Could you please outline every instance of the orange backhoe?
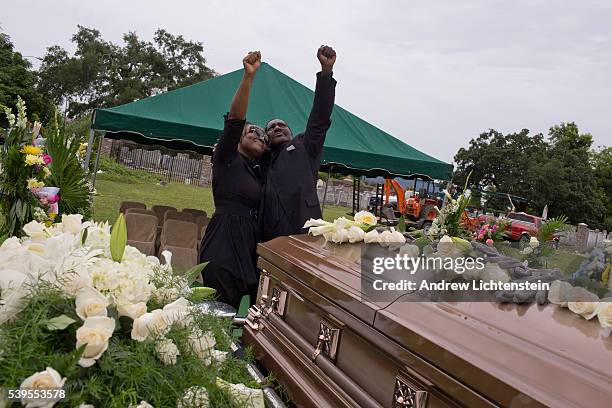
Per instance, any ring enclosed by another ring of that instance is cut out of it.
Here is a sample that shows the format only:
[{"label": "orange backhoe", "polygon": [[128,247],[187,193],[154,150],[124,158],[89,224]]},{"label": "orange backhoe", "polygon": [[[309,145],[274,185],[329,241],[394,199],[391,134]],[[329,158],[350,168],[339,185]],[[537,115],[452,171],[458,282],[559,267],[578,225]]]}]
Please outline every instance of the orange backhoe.
[{"label": "orange backhoe", "polygon": [[386,179],[384,185],[385,205],[389,206],[389,199],[392,189],[395,191],[397,198],[397,212],[407,220],[419,223],[419,227],[427,228],[435,218],[437,214],[436,208],[439,204],[437,199],[429,197],[425,189],[422,193],[416,192],[406,200],[406,191],[396,180]]}]

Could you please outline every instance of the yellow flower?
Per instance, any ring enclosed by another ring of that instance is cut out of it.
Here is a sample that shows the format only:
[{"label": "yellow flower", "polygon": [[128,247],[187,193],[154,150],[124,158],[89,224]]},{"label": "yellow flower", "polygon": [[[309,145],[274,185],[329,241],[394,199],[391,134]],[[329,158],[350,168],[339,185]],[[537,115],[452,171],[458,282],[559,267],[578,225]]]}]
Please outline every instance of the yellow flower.
[{"label": "yellow flower", "polygon": [[51,171],[46,167],[43,167],[44,177],[46,178],[50,176],[51,175]]},{"label": "yellow flower", "polygon": [[31,155],[38,155],[42,154],[42,149],[41,149],[38,147],[31,145],[26,145],[22,147],[20,151],[23,153],[25,153]]},{"label": "yellow flower", "polygon": [[28,189],[39,188],[44,187],[44,183],[34,178],[29,178],[27,181],[27,187]]},{"label": "yellow flower", "polygon": [[26,165],[32,166],[35,165],[44,165],[44,160],[39,156],[31,154],[26,154],[25,161]]}]

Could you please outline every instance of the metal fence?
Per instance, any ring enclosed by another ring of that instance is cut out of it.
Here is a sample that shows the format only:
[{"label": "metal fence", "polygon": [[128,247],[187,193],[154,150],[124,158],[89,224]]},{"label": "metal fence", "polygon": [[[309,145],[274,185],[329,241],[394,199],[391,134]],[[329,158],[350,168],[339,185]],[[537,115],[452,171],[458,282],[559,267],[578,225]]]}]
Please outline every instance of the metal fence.
[{"label": "metal fence", "polygon": [[211,171],[210,157],[198,153],[173,150],[164,147],[151,145],[141,145],[130,141],[120,140],[111,140],[108,152],[109,156],[128,168],[142,170],[162,176],[163,180],[169,182],[173,181],[202,186],[210,185]]}]

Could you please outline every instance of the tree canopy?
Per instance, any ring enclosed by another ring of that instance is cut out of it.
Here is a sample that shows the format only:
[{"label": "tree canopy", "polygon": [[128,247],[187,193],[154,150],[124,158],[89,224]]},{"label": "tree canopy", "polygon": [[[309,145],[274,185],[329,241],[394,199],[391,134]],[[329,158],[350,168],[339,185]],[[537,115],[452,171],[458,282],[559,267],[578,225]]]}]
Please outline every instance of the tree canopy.
[{"label": "tree canopy", "polygon": [[463,184],[468,174],[472,172],[470,184],[479,189],[501,193],[507,193],[526,198],[528,202],[528,209],[535,214],[540,214],[547,204],[550,217],[565,215],[574,223],[584,222],[593,228],[601,228],[612,229],[612,207],[610,203],[612,184],[611,180],[612,170],[611,148],[606,148],[599,151],[592,149],[593,139],[589,133],[580,133],[577,124],[570,122],[551,127],[546,138],[541,134],[530,135],[527,129],[505,135],[492,129],[471,140],[468,148],[460,148],[455,157],[457,168],[455,179],[456,184]]},{"label": "tree canopy", "polygon": [[[18,52],[14,51],[14,46],[9,36],[4,33],[0,33],[0,105],[8,107],[14,111],[16,107],[17,96],[20,95],[25,102],[31,117],[38,120],[47,121],[53,111],[53,106],[52,101],[43,94],[38,93],[35,88],[37,84],[38,80],[36,72],[32,68],[31,63]],[[0,116],[0,125],[4,127],[7,123],[3,112]]]},{"label": "tree canopy", "polygon": [[135,32],[124,33],[122,46],[103,39],[101,33],[96,29],[78,26],[78,31],[71,37],[76,49],[73,55],[58,45],[49,47],[43,59],[39,72],[41,79],[39,89],[42,93],[50,95],[57,104],[62,104],[68,98],[68,115],[74,118],[94,108],[115,106],[195,83],[213,77],[216,73],[206,65],[202,43],[187,40],[180,35],[174,35],[162,29],[157,30],[152,41],[141,40]]}]

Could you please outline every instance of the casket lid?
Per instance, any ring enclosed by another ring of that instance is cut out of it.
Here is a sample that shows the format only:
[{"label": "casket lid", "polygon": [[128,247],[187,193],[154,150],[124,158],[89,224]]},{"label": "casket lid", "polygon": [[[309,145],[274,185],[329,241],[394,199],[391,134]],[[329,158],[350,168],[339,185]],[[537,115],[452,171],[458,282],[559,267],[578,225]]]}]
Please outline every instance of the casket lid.
[{"label": "casket lid", "polygon": [[360,264],[361,244],[326,244],[322,238],[300,235],[280,238],[258,245],[258,253],[265,259],[366,323],[371,325],[383,334],[489,398],[507,405],[522,403],[514,399],[521,393],[549,406],[608,406],[612,398],[612,335],[595,321],[587,321],[567,310],[553,305],[518,305],[481,302],[448,303],[420,302],[405,302],[404,295],[391,302],[374,302],[362,293]]},{"label": "casket lid", "polygon": [[472,387],[481,390],[488,396],[498,401],[503,401],[512,394],[504,394],[503,388],[492,386],[496,379],[549,406],[609,406],[612,396],[612,339],[608,330],[602,329],[597,321],[588,321],[566,309],[552,305],[540,306],[536,304],[526,305],[503,304],[486,302],[438,303],[403,302],[401,298],[376,315],[375,328],[392,338]]},{"label": "casket lid", "polygon": [[333,303],[344,309],[369,325],[373,325],[376,312],[388,306],[391,302],[373,302],[363,295],[361,289],[361,271],[360,266],[361,246],[357,244],[342,245],[330,243],[326,243],[322,237],[314,237],[306,235],[296,235],[287,237],[281,237],[258,245],[257,251],[260,256],[293,277],[299,280]]}]

